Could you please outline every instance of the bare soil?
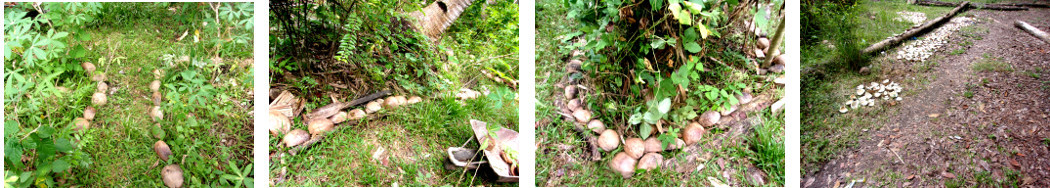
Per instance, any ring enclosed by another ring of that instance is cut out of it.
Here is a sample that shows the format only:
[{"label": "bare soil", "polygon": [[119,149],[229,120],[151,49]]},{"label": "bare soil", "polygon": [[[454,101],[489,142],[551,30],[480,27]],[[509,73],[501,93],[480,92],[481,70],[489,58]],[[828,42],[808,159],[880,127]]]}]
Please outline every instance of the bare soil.
[{"label": "bare soil", "polygon": [[[847,185],[853,180],[866,179],[860,186],[919,187],[942,187],[950,183],[963,182],[963,186],[978,186],[990,184],[1006,184],[1024,187],[1050,187],[1050,126],[1050,65],[1050,44],[1044,43],[1012,25],[1015,20],[1026,21],[1043,30],[1050,30],[1050,9],[1034,8],[1027,11],[1003,11],[969,10],[980,22],[972,27],[985,28],[989,31],[978,38],[971,38],[973,45],[962,44],[962,31],[950,36],[951,44],[942,47],[931,61],[938,61],[939,65],[924,73],[917,72],[911,63],[893,62],[889,58],[881,57],[883,79],[900,80],[906,89],[904,100],[895,106],[884,105],[885,111],[878,113],[872,129],[863,132],[857,145],[840,153],[817,171],[802,178],[802,187],[839,187]],[[1014,71],[976,71],[971,68],[973,64],[987,60],[989,56],[1011,65]],[[950,54],[957,49],[966,49],[962,54]],[[966,97],[967,91],[972,92],[972,97]],[[928,82],[916,81],[929,78]]]}]

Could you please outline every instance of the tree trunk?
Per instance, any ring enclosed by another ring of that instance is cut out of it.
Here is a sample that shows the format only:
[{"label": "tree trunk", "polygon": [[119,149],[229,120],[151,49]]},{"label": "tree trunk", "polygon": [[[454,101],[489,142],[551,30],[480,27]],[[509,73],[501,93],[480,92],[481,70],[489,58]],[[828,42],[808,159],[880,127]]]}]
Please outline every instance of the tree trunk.
[{"label": "tree trunk", "polygon": [[953,17],[960,12],[964,10],[969,6],[969,1],[962,3],[950,12],[943,16],[926,23],[924,25],[914,28],[894,37],[881,41],[870,46],[862,51],[862,53],[867,54],[872,54],[883,50],[891,46],[895,45],[899,43],[905,39],[910,38],[916,35],[927,32],[938,27],[944,23],[948,21]]},{"label": "tree trunk", "polygon": [[781,44],[783,40],[783,35],[785,28],[786,23],[785,17],[781,16],[780,23],[777,28],[773,36],[772,41],[765,51],[766,57],[764,62],[763,67],[769,67],[772,65],[772,61],[778,56],[782,53],[773,53],[778,51]]},{"label": "tree trunk", "polygon": [[[1016,5],[1029,5],[1029,4],[988,4],[972,3],[971,6],[972,7],[980,9],[999,10],[1008,11],[1024,10],[1028,10],[1028,8],[1022,7]],[[916,5],[929,6],[939,6],[952,7],[957,6],[961,3],[955,2],[947,2],[927,0],[922,0],[915,3]],[[1033,5],[1037,4],[1030,4]]]},{"label": "tree trunk", "polygon": [[1047,33],[1023,21],[1018,20],[1014,22],[1015,26],[1025,31],[1034,36],[1047,43],[1048,44],[1050,44],[1050,34]]},{"label": "tree trunk", "polygon": [[474,0],[439,0],[425,7],[420,11],[410,13],[411,17],[417,18],[418,23],[414,24],[416,30],[428,36],[433,41],[438,41],[442,33],[471,5]]}]

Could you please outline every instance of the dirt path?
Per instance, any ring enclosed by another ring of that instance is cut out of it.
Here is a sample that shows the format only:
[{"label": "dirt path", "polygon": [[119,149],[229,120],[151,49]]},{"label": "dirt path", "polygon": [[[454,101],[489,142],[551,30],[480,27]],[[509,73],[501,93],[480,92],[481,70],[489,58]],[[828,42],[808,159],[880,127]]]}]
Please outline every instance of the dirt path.
[{"label": "dirt path", "polygon": [[[1050,25],[1050,9],[1033,9],[1028,11],[995,11],[973,10],[967,11],[982,21],[974,25],[979,30],[986,28],[987,32],[977,37],[969,36],[974,44],[967,46],[961,39],[966,37],[957,32],[950,37],[951,43],[940,48],[935,56],[944,58],[929,60],[940,63],[928,72],[914,76],[912,64],[885,61],[882,66],[894,70],[881,78],[902,82],[906,90],[903,101],[895,107],[887,105],[873,125],[854,125],[871,128],[865,131],[855,147],[842,152],[823,166],[819,171],[802,178],[802,187],[839,187],[847,185],[853,180],[866,179],[862,186],[905,186],[934,187],[957,185],[970,186],[992,184],[1002,184],[1041,187],[1050,186],[1050,130],[1045,126],[1050,124],[1050,101],[1050,46],[1012,26],[1014,20],[1023,20],[1043,29]],[[974,71],[972,64],[999,61],[1011,65],[1014,71]]]}]

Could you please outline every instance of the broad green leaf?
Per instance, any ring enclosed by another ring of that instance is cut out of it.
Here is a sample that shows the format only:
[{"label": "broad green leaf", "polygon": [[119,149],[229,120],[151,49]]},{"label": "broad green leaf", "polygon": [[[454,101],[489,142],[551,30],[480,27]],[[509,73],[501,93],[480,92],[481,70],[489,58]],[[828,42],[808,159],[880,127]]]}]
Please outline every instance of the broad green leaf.
[{"label": "broad green leaf", "polygon": [[54,132],[54,129],[50,127],[45,125],[40,125],[42,126],[38,127],[36,133],[38,137],[43,138],[50,138],[52,133]]},{"label": "broad green leaf", "polygon": [[628,120],[631,125],[636,125],[642,122],[643,119],[642,114],[638,113],[634,113],[636,114],[631,115]]},{"label": "broad green leaf", "polygon": [[66,161],[61,159],[56,159],[51,165],[51,170],[56,173],[64,171],[70,168],[70,164]]},{"label": "broad green leaf", "polygon": [[670,110],[671,104],[671,99],[669,98],[664,98],[659,104],[658,109],[661,113],[665,114]]},{"label": "broad green leaf", "polygon": [[656,114],[653,114],[653,112],[646,112],[643,117],[646,123],[652,124],[656,124],[660,119]]},{"label": "broad green leaf", "polygon": [[652,126],[651,126],[648,124],[644,124],[640,126],[639,133],[639,137],[640,135],[642,140],[647,139],[651,134],[653,130]]},{"label": "broad green leaf", "polygon": [[4,138],[6,139],[12,135],[14,135],[18,133],[19,131],[19,125],[17,121],[11,120],[7,120],[9,121],[5,121],[4,126],[5,126],[4,131]]},{"label": "broad green leaf", "polygon": [[[691,53],[697,53],[701,51],[702,49],[702,48],[697,42],[693,41],[690,41],[685,43],[684,48]],[[706,35],[705,36],[706,38]]]},{"label": "broad green leaf", "polygon": [[699,14],[703,9],[704,8],[702,4],[695,3],[686,1],[687,2],[681,2],[687,10],[688,10],[694,14]]},{"label": "broad green leaf", "polygon": [[4,151],[6,157],[9,162],[21,164],[21,160],[23,149],[18,143],[17,141],[8,141],[5,146]]},{"label": "broad green leaf", "polygon": [[68,139],[64,138],[57,138],[55,141],[55,146],[58,152],[70,153],[72,151],[72,147],[71,143]]},{"label": "broad green leaf", "polygon": [[690,29],[686,29],[683,33],[683,41],[694,41],[699,38],[700,38],[699,33],[695,30]]}]

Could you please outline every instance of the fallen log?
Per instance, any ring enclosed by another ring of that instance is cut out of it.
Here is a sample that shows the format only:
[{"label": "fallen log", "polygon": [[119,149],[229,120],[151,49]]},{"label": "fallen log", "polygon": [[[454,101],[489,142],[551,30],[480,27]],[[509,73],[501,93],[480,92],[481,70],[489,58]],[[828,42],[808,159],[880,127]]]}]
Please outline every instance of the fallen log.
[{"label": "fallen log", "polygon": [[382,91],[368,95],[364,97],[356,99],[347,103],[339,102],[334,102],[328,105],[318,108],[314,110],[310,113],[305,116],[304,119],[322,118],[326,118],[336,114],[343,109],[350,107],[357,106],[371,101],[390,95],[391,91],[389,90],[384,90]]},{"label": "fallen log", "polygon": [[1018,20],[1014,22],[1015,26],[1027,32],[1035,37],[1040,39],[1048,44],[1050,44],[1050,34],[1047,33],[1023,21]]},{"label": "fallen log", "polygon": [[[1011,11],[1028,10],[1028,8],[1019,6],[1015,6],[1016,4],[989,4],[973,3],[969,6],[978,9],[998,10],[1005,11]],[[962,3],[956,2],[948,2],[928,0],[915,1],[915,5],[930,6],[955,7]]]},{"label": "fallen log", "polygon": [[964,10],[969,6],[969,2],[967,1],[960,4],[954,9],[945,15],[936,19],[935,19],[915,28],[913,28],[901,34],[879,42],[872,45],[864,49],[861,53],[868,54],[872,54],[884,50],[889,47],[898,44],[905,39],[910,38],[919,34],[927,32],[934,29],[938,27],[949,20],[960,12]]}]

